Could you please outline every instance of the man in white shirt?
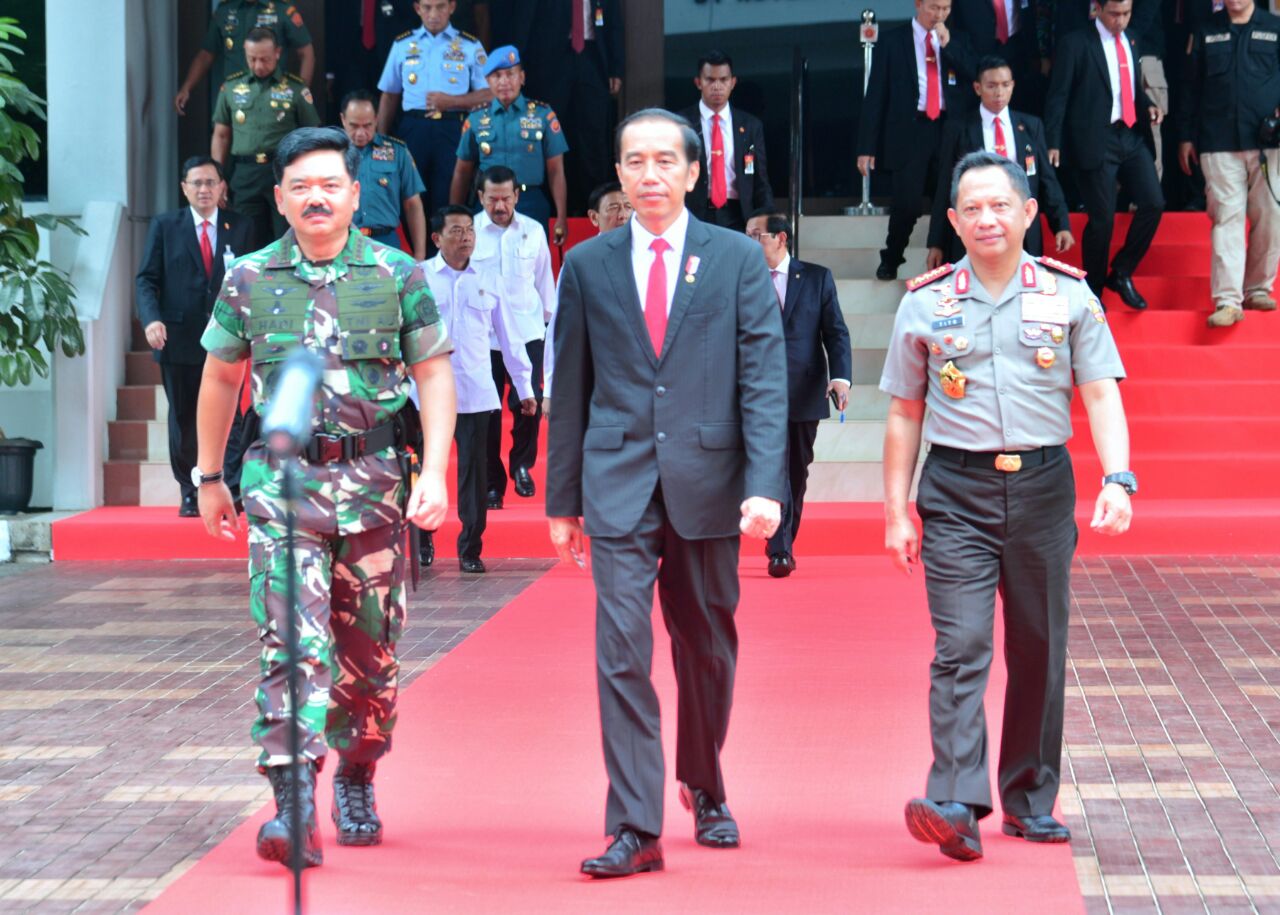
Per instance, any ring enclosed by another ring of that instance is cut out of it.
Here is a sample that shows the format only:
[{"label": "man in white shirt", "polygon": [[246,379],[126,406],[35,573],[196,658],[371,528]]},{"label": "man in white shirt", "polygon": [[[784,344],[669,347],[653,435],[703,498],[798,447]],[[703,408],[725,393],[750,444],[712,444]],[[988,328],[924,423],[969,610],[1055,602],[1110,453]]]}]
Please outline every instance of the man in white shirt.
[{"label": "man in white shirt", "polygon": [[[476,241],[473,259],[477,266],[501,279],[501,305],[508,310],[516,341],[524,346],[533,371],[534,397],[540,402],[542,395],[544,341],[556,296],[546,235],[540,223],[516,211],[519,192],[514,173],[506,166],[494,166],[481,175],[480,198],[484,211],[475,218]],[[502,409],[490,415],[487,450],[487,502],[489,509],[502,509],[508,479],[512,479],[517,495],[527,498],[536,494],[530,471],[536,462],[541,409],[526,415],[521,410],[520,397],[505,366],[496,337],[490,337],[492,379],[500,400],[510,386],[507,402],[513,416],[512,445],[505,468],[501,458]]]}]

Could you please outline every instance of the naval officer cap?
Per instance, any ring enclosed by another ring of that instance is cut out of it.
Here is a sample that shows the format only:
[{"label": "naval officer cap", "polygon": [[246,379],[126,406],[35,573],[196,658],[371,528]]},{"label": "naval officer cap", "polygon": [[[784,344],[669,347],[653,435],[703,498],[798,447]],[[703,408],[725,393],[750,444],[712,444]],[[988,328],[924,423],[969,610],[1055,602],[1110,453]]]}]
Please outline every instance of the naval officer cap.
[{"label": "naval officer cap", "polygon": [[484,67],[483,74],[486,78],[499,70],[508,69],[520,65],[521,61],[518,49],[514,46],[506,45],[498,48],[491,52]]}]

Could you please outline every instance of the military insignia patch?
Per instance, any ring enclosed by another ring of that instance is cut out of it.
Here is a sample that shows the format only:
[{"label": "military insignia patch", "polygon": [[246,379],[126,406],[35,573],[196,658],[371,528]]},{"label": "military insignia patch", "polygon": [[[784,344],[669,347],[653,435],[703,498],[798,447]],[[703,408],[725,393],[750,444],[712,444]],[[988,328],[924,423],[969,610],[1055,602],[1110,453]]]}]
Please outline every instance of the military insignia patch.
[{"label": "military insignia patch", "polygon": [[1087,275],[1083,269],[1067,264],[1047,256],[1037,257],[1037,261],[1043,265],[1079,279],[1085,279]]}]

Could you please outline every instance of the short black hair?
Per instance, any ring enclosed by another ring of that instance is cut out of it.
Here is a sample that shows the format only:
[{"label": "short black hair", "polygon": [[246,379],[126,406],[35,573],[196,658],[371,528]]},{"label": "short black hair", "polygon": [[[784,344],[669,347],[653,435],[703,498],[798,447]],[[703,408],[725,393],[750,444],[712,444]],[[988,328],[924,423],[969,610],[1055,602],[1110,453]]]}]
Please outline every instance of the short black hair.
[{"label": "short black hair", "polygon": [[612,193],[620,193],[622,190],[621,184],[616,181],[611,181],[600,185],[591,191],[587,203],[587,209],[590,211],[598,211],[603,198]]},{"label": "short black hair", "polygon": [[271,29],[259,26],[252,29],[248,32],[245,39],[245,43],[269,41],[278,48],[280,43],[275,32]]},{"label": "short black hair", "polygon": [[205,155],[197,155],[188,158],[183,163],[181,169],[181,180],[185,183],[189,174],[193,169],[208,166],[213,166],[217,173],[219,180],[226,180],[221,164],[209,156]]},{"label": "short black hair", "polygon": [[1030,199],[1031,195],[1026,173],[1021,166],[1006,157],[985,150],[966,154],[955,166],[951,183],[950,206],[955,209],[961,179],[968,171],[984,168],[998,168],[1005,172],[1014,190],[1023,201]]},{"label": "short black hair", "polygon": [[765,208],[758,210],[751,214],[750,219],[762,217],[766,218],[766,232],[774,235],[785,234],[789,241],[792,236],[791,224],[785,215],[773,209]]},{"label": "short black hair", "polygon": [[687,119],[666,109],[653,107],[640,110],[628,116],[618,124],[615,133],[615,160],[621,162],[621,145],[623,134],[626,128],[638,122],[654,120],[666,121],[676,125],[680,130],[684,144],[687,161],[691,163],[700,161],[702,150],[702,141],[699,133]]},{"label": "short black hair", "polygon": [[454,215],[465,216],[470,220],[474,221],[474,215],[469,208],[455,204],[451,204],[440,208],[432,214],[430,228],[431,234],[439,234],[444,230],[448,216]]},{"label": "short black hair", "polygon": [[696,73],[700,76],[704,67],[708,65],[715,67],[717,66],[726,65],[730,68],[730,73],[733,74],[733,61],[731,56],[719,49],[712,49],[707,51],[698,59]]},{"label": "short black hair", "polygon": [[285,169],[302,156],[316,151],[336,151],[342,154],[347,173],[352,180],[356,180],[359,162],[359,151],[352,144],[344,131],[333,127],[302,127],[292,131],[281,140],[276,149],[273,170],[276,184],[281,183]]},{"label": "short black hair", "polygon": [[345,115],[350,104],[354,102],[369,102],[374,108],[376,113],[378,105],[373,93],[365,89],[356,89],[346,93],[341,100],[339,108],[339,113]]},{"label": "short black hair", "polygon": [[997,55],[985,55],[979,59],[977,66],[975,80],[980,83],[984,73],[991,70],[1003,68],[1009,69],[1012,75],[1012,69],[1010,65],[1004,58]]},{"label": "short black hair", "polygon": [[481,172],[476,183],[477,191],[482,193],[486,185],[496,185],[511,183],[517,192],[521,189],[515,173],[511,168],[501,165],[495,165]]}]

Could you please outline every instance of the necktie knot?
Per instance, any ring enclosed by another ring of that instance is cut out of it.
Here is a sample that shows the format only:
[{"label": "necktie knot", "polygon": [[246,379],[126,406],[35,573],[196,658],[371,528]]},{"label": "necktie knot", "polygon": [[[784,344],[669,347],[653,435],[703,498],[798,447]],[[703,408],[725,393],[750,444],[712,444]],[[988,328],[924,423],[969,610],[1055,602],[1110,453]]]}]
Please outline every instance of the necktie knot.
[{"label": "necktie knot", "polygon": [[655,256],[660,257],[671,248],[670,244],[663,238],[659,237],[654,239],[650,246],[650,250],[654,252]]}]

